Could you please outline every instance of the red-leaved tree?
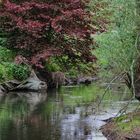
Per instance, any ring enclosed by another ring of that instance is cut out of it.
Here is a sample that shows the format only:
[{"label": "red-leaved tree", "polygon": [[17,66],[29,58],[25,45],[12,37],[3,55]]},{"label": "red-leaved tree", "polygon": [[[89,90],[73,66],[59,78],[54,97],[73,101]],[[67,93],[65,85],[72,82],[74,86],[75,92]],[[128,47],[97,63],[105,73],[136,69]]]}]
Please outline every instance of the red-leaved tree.
[{"label": "red-leaved tree", "polygon": [[7,37],[7,47],[17,52],[17,55],[20,55],[26,58],[31,64],[42,67],[44,61],[47,61],[50,57],[54,56],[63,55],[67,55],[69,59],[72,59],[73,61],[78,60],[89,62],[87,61],[92,61],[96,58],[91,54],[91,46],[93,42],[91,38],[91,34],[97,33],[97,29],[92,26],[90,11],[86,10],[86,6],[89,1],[87,0],[33,0],[29,1],[25,0],[4,0],[0,7],[0,30],[6,33]]}]

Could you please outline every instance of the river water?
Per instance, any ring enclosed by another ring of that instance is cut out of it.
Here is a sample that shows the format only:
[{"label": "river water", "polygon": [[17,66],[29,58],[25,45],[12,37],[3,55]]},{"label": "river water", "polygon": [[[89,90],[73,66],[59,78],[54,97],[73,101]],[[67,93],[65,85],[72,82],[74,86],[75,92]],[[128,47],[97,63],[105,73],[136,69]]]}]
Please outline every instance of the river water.
[{"label": "river water", "polygon": [[[127,104],[129,100],[131,95],[125,86],[118,87],[107,92],[102,102],[100,102],[102,97],[104,93],[104,88],[96,84],[92,84],[94,85],[86,86],[64,87],[59,91],[51,91],[47,93],[49,94],[44,93],[26,92],[11,93],[6,96],[1,95],[0,98],[0,140],[107,140],[102,134],[99,128],[106,123],[103,120],[116,116],[119,111],[122,108]],[[127,108],[127,112],[134,110],[138,105],[138,101],[132,101]]]}]

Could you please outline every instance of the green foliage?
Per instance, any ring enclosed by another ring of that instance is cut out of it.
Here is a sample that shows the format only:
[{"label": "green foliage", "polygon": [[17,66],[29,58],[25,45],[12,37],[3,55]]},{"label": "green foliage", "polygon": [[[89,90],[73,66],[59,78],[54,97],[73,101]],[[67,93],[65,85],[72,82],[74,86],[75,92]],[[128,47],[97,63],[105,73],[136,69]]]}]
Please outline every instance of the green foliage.
[{"label": "green foliage", "polygon": [[27,66],[12,64],[14,63],[10,63],[9,68],[8,66],[9,70],[8,68],[8,73],[12,73],[11,74],[15,79],[20,80],[24,80],[28,78],[30,73],[30,72]]},{"label": "green foliage", "polygon": [[83,61],[83,63],[80,61],[75,62],[75,63],[70,60],[67,56],[61,56],[57,57],[51,57],[48,62],[47,61],[45,66],[48,71],[53,72],[60,71],[64,72],[67,76],[74,77],[78,76],[79,75],[93,75],[95,72],[95,64],[91,63],[93,62],[85,63]]},{"label": "green foliage", "polygon": [[59,64],[58,61],[58,59],[54,57],[52,57],[48,60],[50,61],[47,61],[45,66],[48,71],[51,72],[61,71],[62,69]]},{"label": "green foliage", "polygon": [[5,34],[6,33],[2,32],[0,34],[0,63],[1,61],[0,66],[0,82],[4,82],[8,80],[16,79],[18,80],[22,80],[26,79],[29,75],[29,73],[30,73],[28,68],[26,66],[18,65],[14,64],[13,62],[16,55],[16,52],[14,52],[6,48],[5,46],[7,42],[7,39],[5,38]]},{"label": "green foliage", "polygon": [[0,81],[4,80],[5,78],[6,76],[7,78],[5,71],[5,67],[4,69],[3,65],[0,64]]},{"label": "green foliage", "polygon": [[7,42],[6,34],[0,30],[0,46],[4,46],[8,43]]},{"label": "green foliage", "polygon": [[110,1],[110,8],[112,12],[111,21],[112,21],[108,30],[106,33],[103,33],[99,35],[94,36],[94,37],[96,40],[99,47],[99,48],[96,49],[94,53],[95,53],[99,61],[98,62],[99,65],[104,69],[114,69],[115,67],[115,71],[119,72],[122,71],[129,71],[132,64],[132,61],[136,58],[137,54],[136,41],[136,27],[135,23],[136,15],[136,9],[135,0],[112,0],[114,1],[107,0]]},{"label": "green foliage", "polygon": [[22,80],[26,79],[29,75],[29,73],[30,73],[28,68],[26,67],[28,66],[17,65],[13,63],[15,55],[15,52],[13,52],[4,47],[4,44],[1,43],[1,38],[0,41],[0,63],[1,61],[0,66],[0,82],[5,82],[5,81],[13,79]]},{"label": "green foliage", "polygon": [[28,77],[30,73],[29,69],[25,66],[17,65],[13,63],[9,62],[11,63],[7,62],[4,62],[0,64],[0,82],[3,82],[14,79],[20,80],[24,80],[24,79],[28,78]]},{"label": "green foliage", "polygon": [[0,47],[0,61],[2,62],[6,62],[10,61],[8,62],[13,61],[14,57],[15,57],[15,53],[3,47]]}]

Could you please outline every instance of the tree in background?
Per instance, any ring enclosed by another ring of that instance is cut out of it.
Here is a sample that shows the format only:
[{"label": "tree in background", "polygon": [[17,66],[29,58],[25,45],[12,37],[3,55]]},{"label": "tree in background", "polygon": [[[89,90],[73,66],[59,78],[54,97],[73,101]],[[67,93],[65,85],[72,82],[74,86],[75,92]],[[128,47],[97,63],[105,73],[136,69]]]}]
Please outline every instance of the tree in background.
[{"label": "tree in background", "polygon": [[[90,12],[86,10],[86,6],[88,3],[88,1],[74,0],[75,1],[68,0],[40,1],[34,0],[29,2],[25,0],[16,1],[4,0],[0,8],[0,30],[5,33],[7,39],[7,43],[6,47],[17,52],[17,56],[18,55],[25,57],[27,61],[34,65],[41,68],[44,64],[44,62],[53,56],[57,56],[66,55],[70,60],[74,61],[78,60],[87,62],[92,61],[96,58],[91,54],[91,47],[90,47],[93,42],[91,38],[91,34],[95,34],[98,30],[93,26],[91,26],[92,24]],[[17,62],[24,61],[21,57],[17,57]]]},{"label": "tree in background", "polygon": [[112,75],[117,74],[121,72],[126,72],[130,74],[131,74],[131,67],[133,63],[133,60],[137,58],[138,53],[136,45],[137,38],[136,23],[136,1],[134,0],[112,0],[114,1],[108,0],[104,0],[110,2],[110,6],[109,10],[111,11],[112,15],[110,15],[111,24],[109,24],[109,27],[107,32],[101,34],[96,36],[95,39],[99,46],[95,51],[95,56],[96,54],[99,63],[98,63],[103,71],[101,72],[105,71],[105,77],[108,76],[108,78]]}]

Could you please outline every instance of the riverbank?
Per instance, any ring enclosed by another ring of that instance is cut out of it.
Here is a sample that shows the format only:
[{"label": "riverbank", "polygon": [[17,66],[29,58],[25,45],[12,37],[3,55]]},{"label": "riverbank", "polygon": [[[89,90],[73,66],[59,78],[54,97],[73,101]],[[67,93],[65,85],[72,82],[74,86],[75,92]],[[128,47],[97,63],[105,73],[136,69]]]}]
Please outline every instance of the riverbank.
[{"label": "riverbank", "polygon": [[113,119],[112,120],[107,122],[107,124],[101,127],[101,130],[104,136],[109,140],[140,140],[140,111],[136,112],[129,113]]}]

